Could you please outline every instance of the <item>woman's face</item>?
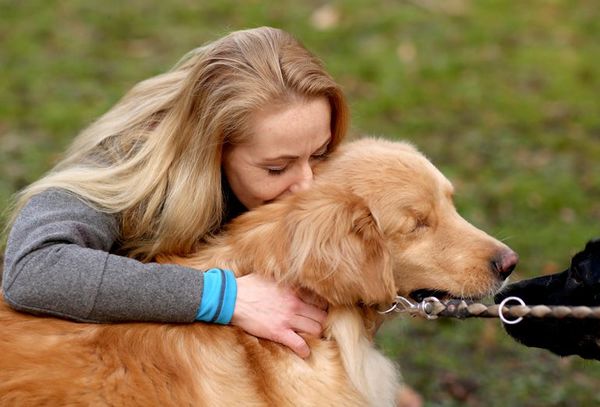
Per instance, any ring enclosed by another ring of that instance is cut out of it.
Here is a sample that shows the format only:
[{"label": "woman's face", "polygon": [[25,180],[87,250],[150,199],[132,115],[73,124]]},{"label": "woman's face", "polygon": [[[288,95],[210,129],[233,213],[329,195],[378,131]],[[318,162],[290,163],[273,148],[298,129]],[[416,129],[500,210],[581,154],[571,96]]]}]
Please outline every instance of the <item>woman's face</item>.
[{"label": "woman's face", "polygon": [[288,105],[262,109],[252,116],[248,136],[248,142],[226,148],[223,153],[222,168],[229,184],[235,195],[246,208],[251,209],[263,204],[277,199],[287,194],[308,188],[313,178],[313,166],[328,153],[328,146],[331,140],[331,109],[328,100],[323,97],[302,101],[298,101]]}]

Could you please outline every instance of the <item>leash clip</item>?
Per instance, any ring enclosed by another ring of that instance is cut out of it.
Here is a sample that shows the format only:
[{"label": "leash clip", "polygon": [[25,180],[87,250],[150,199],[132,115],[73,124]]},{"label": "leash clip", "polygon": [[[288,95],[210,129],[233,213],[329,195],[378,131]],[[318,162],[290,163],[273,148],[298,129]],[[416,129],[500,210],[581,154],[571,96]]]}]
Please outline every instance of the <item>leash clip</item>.
[{"label": "leash clip", "polygon": [[395,300],[389,308],[384,311],[378,311],[378,313],[384,315],[392,312],[403,313],[407,313],[413,316],[417,315],[429,319],[437,319],[436,305],[441,304],[440,300],[435,297],[428,297],[419,303],[415,303],[402,296],[396,296]]}]

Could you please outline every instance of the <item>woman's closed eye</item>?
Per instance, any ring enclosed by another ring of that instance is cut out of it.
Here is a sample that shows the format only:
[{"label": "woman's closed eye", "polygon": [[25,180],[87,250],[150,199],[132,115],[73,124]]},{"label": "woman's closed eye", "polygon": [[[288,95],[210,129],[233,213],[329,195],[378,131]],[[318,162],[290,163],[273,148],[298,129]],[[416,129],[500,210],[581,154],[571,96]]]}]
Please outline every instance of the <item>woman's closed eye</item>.
[{"label": "woman's closed eye", "polygon": [[[267,165],[264,167],[268,174],[274,176],[280,175],[284,173],[297,162],[298,162],[299,158],[295,157],[291,161],[284,163],[275,163]],[[329,153],[327,146],[324,146],[310,156],[310,162],[320,161],[324,160],[328,157]]]},{"label": "woman's closed eye", "polygon": [[313,153],[310,158],[313,161],[320,161],[324,160],[328,157],[330,152],[327,144],[323,146]]},{"label": "woman's closed eye", "polygon": [[324,152],[314,154],[311,156],[311,160],[316,161],[320,161],[325,160],[328,156],[328,151],[324,151]]},{"label": "woman's closed eye", "polygon": [[288,168],[287,164],[286,166],[281,166],[267,167],[266,170],[269,175],[273,175],[274,176],[283,174]]}]

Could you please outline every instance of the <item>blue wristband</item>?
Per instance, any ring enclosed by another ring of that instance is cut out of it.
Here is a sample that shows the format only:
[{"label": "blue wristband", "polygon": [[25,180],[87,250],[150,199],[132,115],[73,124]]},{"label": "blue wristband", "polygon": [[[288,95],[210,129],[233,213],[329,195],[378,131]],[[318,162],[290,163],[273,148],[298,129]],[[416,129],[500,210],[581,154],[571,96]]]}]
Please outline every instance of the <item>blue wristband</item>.
[{"label": "blue wristband", "polygon": [[196,320],[200,321],[224,324],[228,324],[231,320],[235,306],[237,294],[237,285],[233,271],[214,268],[207,271],[203,274],[204,281],[203,292],[199,308],[196,315]]}]

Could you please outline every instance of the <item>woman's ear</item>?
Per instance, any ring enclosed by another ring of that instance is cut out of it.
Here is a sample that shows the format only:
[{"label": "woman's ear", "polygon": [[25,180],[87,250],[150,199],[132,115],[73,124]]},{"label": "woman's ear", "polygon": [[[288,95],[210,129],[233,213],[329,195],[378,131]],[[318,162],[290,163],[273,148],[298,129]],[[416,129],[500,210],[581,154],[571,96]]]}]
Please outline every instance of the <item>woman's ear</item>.
[{"label": "woman's ear", "polygon": [[324,188],[312,188],[304,193],[298,195],[294,206],[288,214],[286,221],[286,227],[289,238],[290,267],[288,276],[290,284],[307,288],[324,298],[332,305],[353,304],[360,302],[367,304],[387,303],[392,301],[395,295],[395,288],[390,259],[380,228],[364,200],[352,193],[335,186]]}]

